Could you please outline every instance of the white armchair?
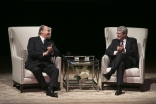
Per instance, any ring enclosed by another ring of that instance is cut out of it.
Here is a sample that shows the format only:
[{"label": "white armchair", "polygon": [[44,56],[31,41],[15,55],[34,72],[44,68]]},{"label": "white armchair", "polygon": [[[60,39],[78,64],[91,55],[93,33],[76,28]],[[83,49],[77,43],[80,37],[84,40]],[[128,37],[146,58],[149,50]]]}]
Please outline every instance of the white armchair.
[{"label": "white armchair", "polygon": [[[128,27],[128,37],[133,37],[137,39],[138,48],[139,52],[139,68],[132,68],[126,69],[124,73],[124,77],[123,80],[124,84],[131,84],[135,85],[140,86],[140,90],[142,91],[142,86],[144,82],[145,74],[145,54],[146,44],[148,33],[148,29],[144,28],[134,28]],[[105,54],[102,58],[101,62],[101,87],[103,91],[104,86],[105,88],[104,84],[115,84],[116,82],[116,72],[111,76],[110,80],[105,80],[105,79],[102,75],[103,74],[109,72],[109,70],[112,68],[108,67],[109,63],[109,57]],[[104,29],[106,45],[106,49],[111,44],[112,40],[112,39],[116,38],[116,35],[117,27],[108,27],[104,28]]]},{"label": "white armchair", "polygon": [[[35,26],[37,27],[9,27],[8,30],[10,46],[11,55],[12,63],[12,72],[13,86],[20,86],[20,92],[24,91],[23,90],[23,87],[30,86],[39,85],[38,82],[34,76],[32,72],[26,69],[25,68],[25,61],[27,58],[27,47],[28,41],[30,37],[34,37],[38,35],[39,27],[40,26]],[[55,64],[56,66],[59,70],[59,75],[58,79],[59,85],[60,87],[61,77],[61,57],[53,57],[52,60]],[[45,73],[43,73],[43,75],[47,83],[49,83],[50,79],[50,77]],[[23,53],[24,52],[26,53]]]}]

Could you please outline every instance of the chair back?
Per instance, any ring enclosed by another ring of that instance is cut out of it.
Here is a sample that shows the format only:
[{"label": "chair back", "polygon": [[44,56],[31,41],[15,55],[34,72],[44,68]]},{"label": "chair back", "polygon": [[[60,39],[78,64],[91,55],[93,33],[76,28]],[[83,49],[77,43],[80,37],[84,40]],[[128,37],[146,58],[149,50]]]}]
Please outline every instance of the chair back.
[{"label": "chair back", "polygon": [[[10,47],[11,54],[14,54],[20,57],[21,57],[21,53],[23,50],[27,50],[28,41],[30,37],[34,37],[38,36],[39,28],[41,26],[22,26],[18,27],[9,27],[8,30],[9,37]],[[50,29],[52,30],[51,27]],[[51,33],[50,36],[51,38]]]}]

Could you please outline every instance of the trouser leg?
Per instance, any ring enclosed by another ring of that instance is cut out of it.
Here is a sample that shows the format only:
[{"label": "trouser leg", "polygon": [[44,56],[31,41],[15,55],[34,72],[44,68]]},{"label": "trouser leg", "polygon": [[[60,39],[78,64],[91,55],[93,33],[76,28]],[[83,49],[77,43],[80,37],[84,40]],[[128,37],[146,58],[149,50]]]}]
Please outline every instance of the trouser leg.
[{"label": "trouser leg", "polygon": [[120,86],[118,85],[123,85],[123,76],[125,68],[125,63],[123,62],[121,62],[117,71],[117,85]]},{"label": "trouser leg", "polygon": [[44,70],[45,73],[50,76],[50,88],[54,90],[58,90],[58,83],[59,69],[53,64],[51,65],[49,66],[51,67],[45,67]]},{"label": "trouser leg", "polygon": [[42,74],[42,68],[41,68],[37,66],[36,66],[31,69],[31,70],[37,80],[42,88],[44,88],[48,85],[47,84]]},{"label": "trouser leg", "polygon": [[119,67],[120,63],[124,60],[125,56],[125,54],[123,53],[118,53],[116,57],[113,61],[110,72],[108,73],[112,74],[116,73],[115,72]]}]

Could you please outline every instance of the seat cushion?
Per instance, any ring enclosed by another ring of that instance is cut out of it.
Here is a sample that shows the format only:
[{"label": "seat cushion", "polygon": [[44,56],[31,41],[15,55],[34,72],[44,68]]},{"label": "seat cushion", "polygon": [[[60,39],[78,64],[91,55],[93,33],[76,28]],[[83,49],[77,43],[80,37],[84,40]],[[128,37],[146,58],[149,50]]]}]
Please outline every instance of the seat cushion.
[{"label": "seat cushion", "polygon": [[[39,82],[34,78],[24,78],[23,83],[24,84],[34,84]],[[48,84],[50,82],[50,78],[46,77],[45,76],[45,80]]]},{"label": "seat cushion", "polygon": [[[33,73],[29,70],[25,69],[25,78],[34,78],[34,77]],[[44,73],[42,73],[44,77],[49,77],[47,74],[43,72]]]},{"label": "seat cushion", "polygon": [[[124,77],[123,80],[124,83],[142,83],[140,82],[141,78],[141,77]],[[111,79],[106,81],[107,82],[116,82],[117,81],[117,77],[115,76],[111,76]],[[104,80],[104,82],[105,82],[105,81]]]},{"label": "seat cushion", "polygon": [[[129,68],[124,71],[124,76],[129,77],[140,77],[140,70],[137,68]],[[112,69],[110,67],[106,69],[106,72],[108,72]],[[112,75],[115,76],[116,76],[116,72]]]}]

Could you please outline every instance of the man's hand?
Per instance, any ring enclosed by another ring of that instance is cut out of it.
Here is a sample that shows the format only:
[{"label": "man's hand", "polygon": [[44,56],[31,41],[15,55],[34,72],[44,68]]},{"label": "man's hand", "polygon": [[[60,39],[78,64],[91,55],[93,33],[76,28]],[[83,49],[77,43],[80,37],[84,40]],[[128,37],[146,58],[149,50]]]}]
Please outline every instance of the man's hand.
[{"label": "man's hand", "polygon": [[43,56],[45,56],[49,54],[48,49],[47,51],[43,53]]},{"label": "man's hand", "polygon": [[52,52],[53,51],[52,44],[51,45],[47,47],[47,51],[43,53],[43,56],[45,56]]},{"label": "man's hand", "polygon": [[121,52],[125,52],[124,46],[117,46],[117,53]]},{"label": "man's hand", "polygon": [[118,53],[121,49],[121,47],[119,46],[117,46],[117,51]]},{"label": "man's hand", "polygon": [[121,46],[120,50],[121,52],[125,52],[125,50],[123,46]]},{"label": "man's hand", "polygon": [[50,53],[53,51],[52,44],[51,45],[47,47],[47,51]]}]

